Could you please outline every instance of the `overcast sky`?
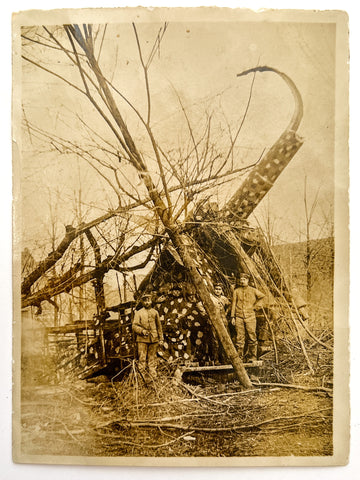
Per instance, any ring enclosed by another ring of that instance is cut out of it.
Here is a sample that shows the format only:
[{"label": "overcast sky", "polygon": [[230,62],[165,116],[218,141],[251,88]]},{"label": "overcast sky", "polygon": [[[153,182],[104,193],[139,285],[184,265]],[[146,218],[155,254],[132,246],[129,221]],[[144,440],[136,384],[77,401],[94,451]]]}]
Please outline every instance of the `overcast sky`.
[{"label": "overcast sky", "polygon": [[[298,132],[304,139],[304,144],[277,181],[265,200],[255,211],[256,218],[262,221],[269,208],[276,233],[283,241],[298,241],[305,222],[303,198],[304,178],[307,177],[309,204],[319,191],[312,234],[316,238],[319,234],[318,228],[332,209],[334,190],[335,25],[331,23],[241,21],[242,17],[235,17],[228,21],[200,21],[195,17],[186,16],[180,21],[174,19],[170,22],[159,52],[154,61],[150,73],[154,130],[161,145],[168,150],[182,142],[187,133],[175,92],[180,96],[195,126],[208,111],[214,111],[220,126],[222,115],[235,131],[243,116],[248,99],[252,76],[236,78],[237,73],[257,65],[267,65],[278,69],[291,77],[300,91],[304,102],[304,116]],[[93,203],[106,209],[112,198],[104,198],[103,185],[98,182],[85,164],[72,156],[65,158],[54,152],[50,153],[31,140],[25,130],[23,138],[22,175],[24,246],[48,234],[46,224],[49,220],[49,200],[54,201],[59,194],[62,202],[68,197],[69,208],[57,212],[59,226],[73,222],[73,192],[77,190],[78,178],[82,180],[82,196],[88,220],[102,213],[102,210],[90,210]],[[273,73],[261,73],[256,76],[249,110],[235,149],[237,167],[257,161],[264,148],[270,148],[289,122],[294,108],[292,95],[283,80]],[[76,140],[77,122],[74,111],[89,119],[88,104],[76,93],[56,79],[24,63],[23,102],[27,119],[38,126],[65,136],[71,131]],[[101,65],[109,74],[117,86],[144,112],[146,99],[133,30],[130,23],[120,19],[107,27],[101,55]],[[161,23],[157,22],[150,23],[141,18],[137,22],[138,33],[146,54],[146,48],[153,43]],[[73,78],[73,69],[54,52],[49,58],[41,48],[32,54],[48,59],[48,66]],[[239,185],[235,182],[219,192],[219,202],[225,202]],[[132,118],[125,112],[125,117],[141,145],[142,137]],[[107,135],[105,127],[97,119],[92,125],[95,130]],[[216,140],[221,144],[224,140],[219,132]]]}]

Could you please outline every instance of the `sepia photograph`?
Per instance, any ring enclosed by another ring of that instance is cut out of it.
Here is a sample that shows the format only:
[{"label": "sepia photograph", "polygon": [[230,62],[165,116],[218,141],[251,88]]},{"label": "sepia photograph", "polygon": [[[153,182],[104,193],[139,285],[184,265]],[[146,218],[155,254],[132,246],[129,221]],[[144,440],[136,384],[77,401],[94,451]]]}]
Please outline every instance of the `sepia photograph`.
[{"label": "sepia photograph", "polygon": [[25,11],[13,16],[13,442],[13,461],[23,463],[107,465],[184,466],[345,465],[349,454],[348,296],[349,292],[348,171],[348,19],[344,11],[265,10],[260,12],[222,8],[138,8]]}]

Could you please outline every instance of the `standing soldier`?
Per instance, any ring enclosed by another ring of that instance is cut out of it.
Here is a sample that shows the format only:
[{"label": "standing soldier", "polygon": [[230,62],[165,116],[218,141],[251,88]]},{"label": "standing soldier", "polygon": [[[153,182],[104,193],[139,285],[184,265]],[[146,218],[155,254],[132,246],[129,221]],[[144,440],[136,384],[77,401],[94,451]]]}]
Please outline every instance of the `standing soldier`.
[{"label": "standing soldier", "polygon": [[211,294],[211,297],[219,314],[219,315],[223,322],[225,327],[228,329],[228,322],[226,317],[226,313],[228,309],[230,302],[227,297],[223,296],[223,291],[221,283],[218,283],[214,285],[214,295]]},{"label": "standing soldier", "polygon": [[[216,283],[214,286],[214,294],[211,294],[211,298],[220,317],[225,327],[229,333],[228,321],[226,316],[230,302],[227,297],[223,296],[223,291],[221,283]],[[220,358],[221,361],[227,361],[226,355],[222,347],[219,343],[216,332],[212,330],[212,345],[213,343],[212,353],[215,363],[218,363]]]},{"label": "standing soldier", "polygon": [[245,331],[248,336],[248,362],[256,361],[257,357],[256,315],[255,314],[254,309],[262,298],[266,295],[254,288],[249,286],[249,275],[245,273],[241,273],[239,279],[239,287],[234,290],[231,311],[231,321],[236,330],[236,347],[240,358],[243,359],[244,354],[245,336]]},{"label": "standing soldier", "polygon": [[139,369],[142,375],[145,376],[147,368],[152,379],[156,378],[156,373],[157,361],[156,357],[159,344],[163,344],[163,333],[158,311],[151,307],[152,305],[152,299],[150,294],[145,294],[142,299],[143,308],[135,312],[132,326],[133,332],[137,335],[136,339],[138,352],[138,359]]}]

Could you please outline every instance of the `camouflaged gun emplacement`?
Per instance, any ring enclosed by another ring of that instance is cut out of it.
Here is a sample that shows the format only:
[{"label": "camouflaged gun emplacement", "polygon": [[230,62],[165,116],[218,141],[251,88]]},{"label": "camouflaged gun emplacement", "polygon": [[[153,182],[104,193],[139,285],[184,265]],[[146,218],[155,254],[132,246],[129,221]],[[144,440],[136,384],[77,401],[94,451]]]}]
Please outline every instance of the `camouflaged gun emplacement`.
[{"label": "camouflaged gun emplacement", "polygon": [[[216,204],[207,202],[195,208],[188,223],[187,233],[192,240],[190,247],[193,259],[208,288],[212,293],[214,284],[221,282],[224,293],[230,299],[236,275],[240,272],[249,272],[252,284],[266,293],[266,300],[257,312],[259,349],[259,355],[271,349],[271,327],[279,316],[279,305],[286,303],[289,308],[296,311],[300,318],[307,319],[306,304],[300,297],[293,295],[268,244],[259,228],[252,228],[247,219],[265,196],[304,142],[297,134],[303,113],[302,99],[294,82],[286,75],[273,68],[262,66],[245,71],[237,76],[258,72],[272,72],[278,74],[291,89],[295,102],[294,112],[287,128],[250,173],[227,204],[220,210]],[[108,307],[93,321],[66,327],[48,328],[49,336],[72,335],[76,341],[75,355],[65,356],[59,367],[65,371],[67,365],[77,365],[81,370],[80,379],[116,365],[116,370],[121,370],[134,358],[135,350],[131,327],[133,312],[141,303],[142,293],[152,292],[163,325],[165,341],[158,353],[165,361],[190,364],[204,369],[219,362],[226,363],[226,358],[220,358],[215,334],[203,308],[196,297],[196,291],[189,280],[185,267],[171,243],[167,242],[163,247],[154,267],[140,284],[135,301]],[[109,319],[109,312],[116,312],[118,319]]]}]

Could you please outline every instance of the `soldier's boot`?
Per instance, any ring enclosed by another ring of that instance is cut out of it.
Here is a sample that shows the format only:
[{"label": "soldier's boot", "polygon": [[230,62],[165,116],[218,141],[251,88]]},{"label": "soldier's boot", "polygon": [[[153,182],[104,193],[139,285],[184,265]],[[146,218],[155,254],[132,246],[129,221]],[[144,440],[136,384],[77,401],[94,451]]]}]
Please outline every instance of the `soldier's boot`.
[{"label": "soldier's boot", "polygon": [[240,344],[238,342],[235,346],[237,352],[240,360],[242,361],[240,362],[244,362],[244,344]]},{"label": "soldier's boot", "polygon": [[262,344],[258,346],[258,358],[272,350],[272,349],[271,345]]},{"label": "soldier's boot", "polygon": [[248,362],[251,363],[257,361],[257,344],[255,343],[249,343],[248,352]]}]

